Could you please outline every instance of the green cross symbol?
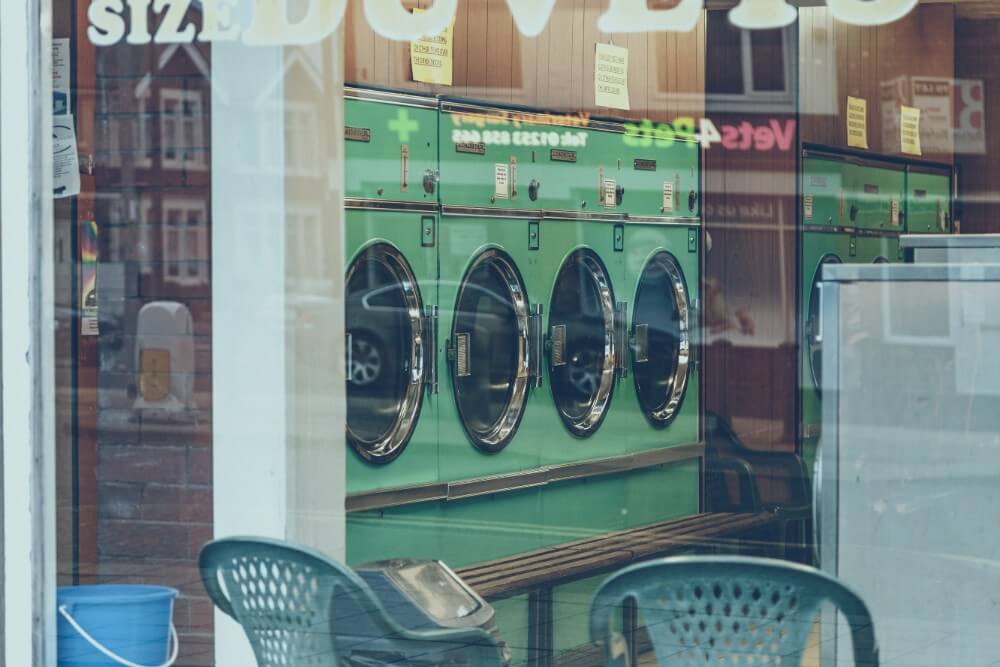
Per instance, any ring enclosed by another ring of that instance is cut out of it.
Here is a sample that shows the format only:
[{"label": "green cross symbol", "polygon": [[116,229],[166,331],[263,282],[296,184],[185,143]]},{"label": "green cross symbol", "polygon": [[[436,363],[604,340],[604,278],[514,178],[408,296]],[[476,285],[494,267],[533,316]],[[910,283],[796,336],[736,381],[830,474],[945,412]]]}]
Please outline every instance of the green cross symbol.
[{"label": "green cross symbol", "polygon": [[409,143],[411,134],[419,131],[419,123],[411,119],[406,109],[399,109],[395,120],[390,121],[388,125],[389,129],[398,135],[401,143]]}]

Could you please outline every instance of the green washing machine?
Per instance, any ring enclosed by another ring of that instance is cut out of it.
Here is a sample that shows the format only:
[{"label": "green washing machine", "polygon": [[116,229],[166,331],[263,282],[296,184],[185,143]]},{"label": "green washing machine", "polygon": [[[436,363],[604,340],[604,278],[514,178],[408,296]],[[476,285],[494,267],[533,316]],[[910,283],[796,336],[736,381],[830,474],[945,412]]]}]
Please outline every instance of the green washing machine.
[{"label": "green washing machine", "polygon": [[433,488],[440,481],[438,443],[439,411],[442,400],[438,386],[437,308],[438,304],[437,102],[433,99],[375,90],[349,88],[345,90],[345,293],[347,349],[347,536],[348,562],[355,564],[388,557],[438,558],[440,541],[435,530],[426,530],[436,506],[414,508],[405,500]]},{"label": "green washing machine", "polygon": [[[442,350],[439,365],[443,396],[440,432],[440,470],[451,485],[447,514],[449,527],[442,531],[443,551],[458,565],[488,560],[541,547],[540,514],[540,447],[546,436],[548,401],[542,386],[542,317],[549,297],[538,280],[540,189],[530,183],[541,176],[537,165],[533,168],[531,147],[513,144],[515,131],[534,132],[528,126],[516,131],[511,118],[513,110],[446,99],[441,102],[440,160],[441,170],[440,282]],[[529,183],[520,188],[522,173]]]},{"label": "green washing machine", "polygon": [[953,232],[953,185],[952,168],[946,165],[919,164],[913,163],[906,168],[906,193],[905,206],[906,232],[910,234],[949,234]]},{"label": "green washing machine", "polygon": [[[347,474],[349,494],[431,482],[438,480],[436,368],[433,339],[437,297],[438,249],[426,232],[437,228],[436,179],[414,186],[412,174],[435,175],[437,167],[436,101],[425,98],[349,88],[345,93],[346,225],[346,318],[348,345],[347,436],[349,446]],[[396,132],[403,117],[407,119],[404,133]]]},{"label": "green washing machine", "polygon": [[626,446],[629,453],[642,453],[646,461],[662,463],[634,471],[625,479],[625,528],[631,528],[699,511],[701,403],[699,375],[694,356],[700,329],[701,246],[700,145],[677,141],[664,145],[624,147],[623,157],[625,278],[622,294],[629,304],[627,378],[620,384],[619,409],[629,411]]},{"label": "green washing machine", "polygon": [[848,154],[830,153],[808,148],[803,155],[802,200],[801,284],[802,342],[800,360],[801,414],[800,434],[803,454],[810,471],[821,431],[822,340],[820,335],[821,285],[823,265],[833,263],[894,263],[900,260],[899,238],[904,218],[905,173],[901,164]]},{"label": "green washing machine", "polygon": [[847,208],[852,165],[839,156],[833,156],[806,150],[802,159],[802,233],[800,251],[800,311],[802,315],[802,340],[800,356],[800,433],[802,453],[811,467],[820,433],[822,360],[820,330],[820,283],[824,264],[857,262],[858,237]]}]

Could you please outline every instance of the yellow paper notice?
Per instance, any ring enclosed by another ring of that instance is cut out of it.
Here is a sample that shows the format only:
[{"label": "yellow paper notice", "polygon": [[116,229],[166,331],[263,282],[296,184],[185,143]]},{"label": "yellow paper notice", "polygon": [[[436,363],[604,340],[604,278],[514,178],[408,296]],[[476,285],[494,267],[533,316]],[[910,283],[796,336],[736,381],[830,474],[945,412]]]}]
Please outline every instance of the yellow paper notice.
[{"label": "yellow paper notice", "polygon": [[597,43],[596,47],[595,68],[595,102],[597,106],[623,110],[629,110],[630,106],[628,86],[628,74],[629,52],[627,48]]},{"label": "yellow paper notice", "polygon": [[[442,34],[432,37],[425,37],[410,43],[410,50],[413,81],[418,82],[449,86],[453,85],[453,53],[454,19],[450,25]],[[414,13],[423,13],[423,9],[413,9]]]},{"label": "yellow paper notice", "polygon": [[906,106],[901,106],[900,136],[901,140],[901,149],[902,153],[910,155],[918,156],[922,155],[921,141],[920,136],[920,127],[921,111],[917,108]]},{"label": "yellow paper notice", "polygon": [[848,146],[856,148],[867,149],[869,148],[867,137],[867,100],[860,98],[849,97],[847,99],[847,130]]}]

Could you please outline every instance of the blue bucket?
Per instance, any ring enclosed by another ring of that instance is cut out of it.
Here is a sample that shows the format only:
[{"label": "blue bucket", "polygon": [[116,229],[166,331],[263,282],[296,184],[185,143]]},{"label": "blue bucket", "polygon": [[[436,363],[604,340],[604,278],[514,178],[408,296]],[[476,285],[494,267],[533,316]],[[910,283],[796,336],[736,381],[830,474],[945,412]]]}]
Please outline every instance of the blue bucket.
[{"label": "blue bucket", "polygon": [[174,601],[178,594],[176,589],[154,586],[122,585],[59,587],[57,594],[58,622],[57,629],[58,667],[168,667],[176,660],[178,648],[177,636],[172,621]]}]

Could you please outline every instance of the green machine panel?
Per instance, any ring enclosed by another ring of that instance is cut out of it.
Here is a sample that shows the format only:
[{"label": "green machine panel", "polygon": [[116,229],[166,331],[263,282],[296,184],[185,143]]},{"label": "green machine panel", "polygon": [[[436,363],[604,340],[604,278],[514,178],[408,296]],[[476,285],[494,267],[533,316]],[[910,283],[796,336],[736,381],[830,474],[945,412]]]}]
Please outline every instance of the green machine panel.
[{"label": "green machine panel", "polygon": [[803,320],[800,365],[802,444],[803,454],[810,466],[820,434],[822,415],[821,392],[822,368],[822,349],[819,334],[821,324],[820,319],[821,292],[818,282],[822,277],[822,266],[827,263],[854,263],[858,261],[858,237],[850,233],[822,232],[811,232],[807,229],[803,236],[801,269],[802,281],[800,310]]},{"label": "green machine panel", "polygon": [[581,175],[585,168],[581,158],[591,138],[587,120],[572,116],[544,114],[532,111],[486,106],[447,100],[441,104],[440,134],[441,202],[448,206],[482,208],[497,210],[575,210],[586,197],[586,191],[598,189],[596,169],[591,187]]},{"label": "green machine panel", "polygon": [[345,197],[383,201],[436,203],[438,199],[438,101],[434,98],[348,87],[345,91]]},{"label": "green machine panel", "polygon": [[624,231],[616,221],[548,217],[541,221],[540,280],[548,300],[545,318],[544,394],[548,394],[548,409],[543,411],[545,437],[541,447],[542,465],[583,461],[620,455],[626,452],[625,438],[621,435],[627,431],[627,412],[616,408],[624,361],[625,338],[624,283],[624,252],[616,249],[616,241]]},{"label": "green machine panel", "polygon": [[438,480],[438,408],[440,400],[432,385],[433,350],[426,343],[433,330],[433,314],[437,304],[437,248],[423,243],[424,225],[438,222],[434,211],[348,209],[346,216],[347,272],[346,285],[347,364],[348,370],[347,412],[348,438],[347,490],[352,493],[430,482]]},{"label": "green machine panel", "polygon": [[911,233],[950,233],[952,229],[952,180],[949,172],[937,172],[912,166],[907,172],[906,181],[906,232]]},{"label": "green machine panel", "polygon": [[548,436],[550,404],[548,396],[540,387],[541,317],[549,292],[539,279],[538,220],[529,218],[501,217],[444,216],[441,221],[440,240],[441,279],[439,283],[441,312],[438,364],[441,390],[440,411],[440,467],[442,478],[452,481],[533,469],[540,465],[540,445]]},{"label": "green machine panel", "polygon": [[807,155],[803,160],[802,194],[803,198],[803,221],[805,225],[820,225],[834,227],[848,226],[849,220],[846,209],[847,185],[845,181],[845,170],[847,166],[842,160],[811,157]]},{"label": "green machine panel", "polygon": [[889,166],[874,166],[867,163],[849,163],[845,164],[845,181],[847,188],[847,201],[849,226],[867,230],[874,230],[897,233],[902,231],[905,184],[905,173],[901,167]]},{"label": "green machine panel", "polygon": [[658,141],[651,138],[637,139],[626,135],[626,140],[618,150],[623,157],[622,162],[621,183],[624,188],[622,212],[631,216],[647,216],[692,219],[700,219],[701,209],[700,176],[700,144],[678,140]]}]

